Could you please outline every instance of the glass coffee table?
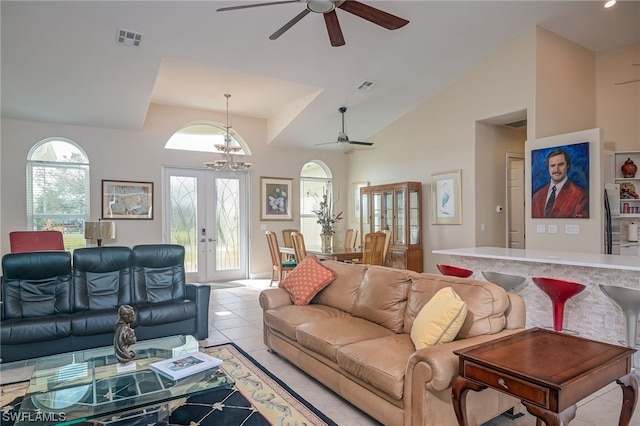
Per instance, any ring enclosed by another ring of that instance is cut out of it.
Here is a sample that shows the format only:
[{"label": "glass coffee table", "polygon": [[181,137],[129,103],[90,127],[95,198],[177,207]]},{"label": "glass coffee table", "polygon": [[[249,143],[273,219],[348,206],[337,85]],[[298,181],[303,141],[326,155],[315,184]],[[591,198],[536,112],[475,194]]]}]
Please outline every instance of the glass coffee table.
[{"label": "glass coffee table", "polygon": [[145,423],[150,424],[166,419],[170,413],[170,402],[227,386],[232,387],[234,383],[221,366],[174,381],[150,369],[149,364],[198,350],[198,342],[191,336],[174,336],[139,342],[131,347],[136,353],[134,366],[122,367],[115,358],[112,346],[45,357],[37,360],[25,395],[15,425],[71,424],[88,421],[100,424],[116,425],[146,415]]}]

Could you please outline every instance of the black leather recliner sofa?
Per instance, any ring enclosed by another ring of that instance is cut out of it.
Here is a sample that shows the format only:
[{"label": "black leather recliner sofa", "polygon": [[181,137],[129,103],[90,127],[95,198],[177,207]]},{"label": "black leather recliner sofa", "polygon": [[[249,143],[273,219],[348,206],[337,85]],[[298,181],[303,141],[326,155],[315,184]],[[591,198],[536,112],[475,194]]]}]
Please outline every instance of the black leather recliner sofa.
[{"label": "black leather recliner sofa", "polygon": [[208,311],[210,288],[207,284],[185,283],[184,246],[169,244],[139,245],[132,248],[112,246],[76,249],[73,253],[73,263],[69,252],[60,251],[32,252],[6,254],[2,260],[0,342],[0,355],[2,363],[103,346],[112,345],[118,307],[124,304],[132,305],[136,312],[136,320],[133,325],[138,340],[177,335],[192,335],[199,340],[208,338]]}]

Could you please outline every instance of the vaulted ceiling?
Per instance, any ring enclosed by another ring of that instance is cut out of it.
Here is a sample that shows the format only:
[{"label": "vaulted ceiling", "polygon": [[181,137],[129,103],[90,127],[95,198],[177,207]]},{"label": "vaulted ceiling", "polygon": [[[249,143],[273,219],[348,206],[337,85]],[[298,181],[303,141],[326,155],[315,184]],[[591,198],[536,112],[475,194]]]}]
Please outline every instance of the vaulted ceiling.
[{"label": "vaulted ceiling", "polygon": [[[411,21],[405,27],[391,31],[337,8],[337,14],[347,45],[331,47],[322,15],[310,13],[275,41],[267,37],[306,8],[304,1],[223,12],[216,9],[260,1],[1,1],[1,92],[2,116],[20,119],[125,129],[142,129],[150,103],[223,111],[225,106],[224,93],[231,93],[231,113],[267,119],[268,143],[279,146],[313,147],[317,143],[335,141],[341,124],[338,108],[345,105],[348,137],[363,141],[447,85],[471,67],[526,30],[538,25],[597,52],[640,41],[640,1],[620,1],[613,9],[604,10],[601,1],[369,1],[365,3]],[[143,34],[139,48],[116,43],[118,28]],[[373,83],[368,91],[357,89],[365,82]]]}]

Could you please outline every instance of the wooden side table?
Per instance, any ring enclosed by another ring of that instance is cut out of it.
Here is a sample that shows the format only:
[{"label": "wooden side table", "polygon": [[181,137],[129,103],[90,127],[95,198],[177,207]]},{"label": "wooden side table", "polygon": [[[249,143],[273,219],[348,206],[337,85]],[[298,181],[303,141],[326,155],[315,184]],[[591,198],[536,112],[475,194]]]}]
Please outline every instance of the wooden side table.
[{"label": "wooden side table", "polygon": [[566,425],[575,417],[578,402],[603,387],[615,381],[623,388],[623,401],[619,425],[628,426],[637,403],[638,385],[635,378],[631,373],[633,349],[538,328],[533,328],[516,334],[453,352],[459,356],[459,374],[452,385],[452,397],[455,412],[460,426],[467,426],[466,395],[469,390],[479,391],[489,387],[520,399],[530,414],[537,416],[537,426],[543,421],[547,426]]}]

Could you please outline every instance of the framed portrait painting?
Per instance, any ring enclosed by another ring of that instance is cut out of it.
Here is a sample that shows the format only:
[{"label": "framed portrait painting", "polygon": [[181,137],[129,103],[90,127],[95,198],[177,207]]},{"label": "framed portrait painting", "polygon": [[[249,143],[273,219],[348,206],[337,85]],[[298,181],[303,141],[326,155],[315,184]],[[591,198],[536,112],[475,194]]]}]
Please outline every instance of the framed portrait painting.
[{"label": "framed portrait painting", "polygon": [[441,224],[462,224],[461,189],[461,169],[431,174],[431,192],[432,214],[432,224],[438,225]]},{"label": "framed portrait painting", "polygon": [[120,181],[116,180],[102,180],[102,218],[111,220],[118,219],[128,219],[149,220],[153,220],[153,182]]},{"label": "framed portrait painting", "polygon": [[589,218],[590,214],[589,209],[589,141],[531,150],[531,218]]},{"label": "framed portrait painting", "polygon": [[288,221],[293,221],[292,207],[293,179],[291,178],[261,177],[261,194],[260,198],[261,208],[261,220]]}]

